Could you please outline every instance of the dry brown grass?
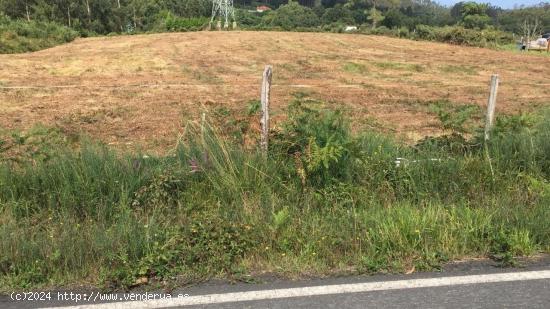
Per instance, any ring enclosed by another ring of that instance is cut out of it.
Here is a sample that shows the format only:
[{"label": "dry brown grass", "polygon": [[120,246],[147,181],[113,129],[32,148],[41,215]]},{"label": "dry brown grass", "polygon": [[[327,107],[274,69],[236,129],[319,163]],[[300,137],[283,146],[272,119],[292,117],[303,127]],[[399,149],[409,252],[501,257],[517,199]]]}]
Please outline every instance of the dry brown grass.
[{"label": "dry brown grass", "polygon": [[197,118],[202,110],[222,105],[231,110],[242,111],[249,100],[258,99],[262,69],[265,64],[274,64],[273,106],[279,112],[290,99],[293,92],[304,91],[328,102],[335,108],[344,108],[351,116],[357,129],[374,119],[382,130],[391,130],[411,139],[438,132],[437,122],[421,103],[429,100],[448,99],[459,104],[485,105],[489,78],[494,71],[502,76],[497,111],[509,113],[531,110],[550,101],[550,85],[548,81],[548,58],[532,55],[362,35],[311,33],[247,32],[196,32],[192,33],[164,34],[80,39],[73,43],[38,52],[19,55],[0,55],[0,86],[52,86],[75,85],[65,88],[0,89],[0,127],[26,129],[37,123],[59,126],[65,130],[83,132],[117,146],[144,147],[151,150],[164,150],[173,143],[184,118]]}]

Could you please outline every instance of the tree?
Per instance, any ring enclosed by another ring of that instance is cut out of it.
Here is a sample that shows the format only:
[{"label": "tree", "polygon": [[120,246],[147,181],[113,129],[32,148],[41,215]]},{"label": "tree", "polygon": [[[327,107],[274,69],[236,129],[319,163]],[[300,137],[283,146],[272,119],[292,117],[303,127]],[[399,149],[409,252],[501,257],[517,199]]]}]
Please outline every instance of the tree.
[{"label": "tree", "polygon": [[385,15],[385,17],[382,23],[384,27],[385,26],[389,28],[393,28],[405,26],[407,22],[408,17],[402,13],[399,9],[394,8],[385,12],[384,17]]},{"label": "tree", "polygon": [[13,18],[23,18],[27,20],[27,21],[31,21],[32,17],[32,6],[37,2],[34,0],[5,0],[0,3],[0,11]]},{"label": "tree", "polygon": [[260,16],[254,12],[250,12],[247,10],[238,9],[235,13],[236,13],[236,18],[237,20],[239,25],[246,26],[258,26],[261,22],[262,20]]},{"label": "tree", "polygon": [[351,11],[339,4],[331,8],[326,9],[323,15],[322,16],[321,20],[323,24],[328,24],[336,22],[339,22],[351,24],[354,23],[354,19]]},{"label": "tree", "polygon": [[463,7],[465,3],[466,2],[459,2],[455,4],[455,5],[451,7],[450,14],[456,21],[456,22],[460,22],[462,20],[463,14]]},{"label": "tree", "polygon": [[531,20],[531,24],[534,19],[538,19],[544,31],[545,30],[550,31],[550,4],[542,4],[537,6],[505,11],[498,17],[499,23],[503,30],[513,32],[519,34],[524,34],[524,24],[526,20]]},{"label": "tree", "polygon": [[491,22],[491,18],[487,14],[487,12],[489,5],[480,3],[472,2],[467,2],[462,4],[462,23],[466,28],[475,29],[483,29],[487,27]]},{"label": "tree", "polygon": [[42,21],[54,21],[60,22],[56,20],[55,19],[55,8],[54,6],[50,4],[45,2],[44,0],[40,0],[33,4],[31,9],[34,19]]},{"label": "tree", "polygon": [[540,22],[537,16],[533,18],[526,18],[522,26],[523,34],[524,43],[526,47],[527,51],[530,47],[530,45],[533,38],[540,34],[541,30],[542,30]]},{"label": "tree", "polygon": [[[430,0],[256,0],[233,0],[237,9],[241,9],[240,18],[244,20],[243,25],[260,25],[281,27],[288,30],[298,27],[314,27],[323,24],[340,23],[359,24],[370,23],[373,27],[384,26],[389,28],[402,27],[414,28],[418,25],[443,26],[459,23],[465,27],[475,29],[483,29],[492,24],[507,31],[512,31],[518,34],[523,33],[525,19],[529,16],[537,16],[543,29],[550,31],[550,4],[543,4],[511,10],[503,10],[498,7],[470,2],[459,2],[450,9]],[[20,19],[28,21],[47,21],[67,25],[85,35],[92,33],[105,34],[113,32],[161,30],[164,19],[169,13],[176,18],[208,17],[211,13],[212,0],[0,0],[0,11],[12,19]],[[254,12],[244,12],[260,2],[271,7],[273,11],[259,15]],[[309,8],[299,4],[305,4],[314,8]]]},{"label": "tree", "polygon": [[174,15],[182,17],[187,17],[210,16],[212,8],[212,1],[208,0],[184,0],[186,1],[178,0],[163,0],[164,4],[162,7],[167,10],[171,11]]},{"label": "tree", "polygon": [[374,7],[368,11],[368,15],[367,20],[369,20],[371,22],[372,26],[373,29],[377,27],[377,24],[381,22],[385,19],[384,15]]},{"label": "tree", "polygon": [[312,9],[302,6],[295,2],[289,2],[289,3],[280,7],[275,11],[267,15],[267,17],[270,21],[270,26],[276,26],[281,27],[286,30],[290,30],[299,27],[313,27],[319,25],[319,19]]},{"label": "tree", "polygon": [[339,4],[344,5],[345,5],[349,2],[354,0],[321,0],[321,5],[326,8],[330,8],[335,6]]},{"label": "tree", "polygon": [[25,10],[27,21],[31,22],[29,21],[31,20],[30,18],[30,14],[29,1],[27,0],[24,1],[25,6]]},{"label": "tree", "polygon": [[463,24],[465,28],[474,29],[484,29],[491,23],[491,19],[489,16],[485,15],[481,15],[475,14],[477,15],[468,15],[463,18]]}]

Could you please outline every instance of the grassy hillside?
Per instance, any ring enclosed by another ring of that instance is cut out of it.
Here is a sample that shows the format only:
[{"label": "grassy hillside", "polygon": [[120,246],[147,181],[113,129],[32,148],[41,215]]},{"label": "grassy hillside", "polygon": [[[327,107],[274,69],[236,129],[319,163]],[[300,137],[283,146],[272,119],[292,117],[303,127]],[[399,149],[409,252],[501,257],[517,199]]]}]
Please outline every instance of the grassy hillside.
[{"label": "grassy hillside", "polygon": [[29,22],[21,20],[12,20],[0,13],[0,53],[8,54],[13,53],[18,53],[35,51],[51,47],[74,40],[78,34],[74,31],[66,27],[58,25],[54,23],[33,21]]},{"label": "grassy hillside", "polygon": [[[274,65],[272,97],[275,124],[282,120],[285,108],[295,92],[305,92],[318,99],[328,102],[348,115],[354,129],[374,129],[399,136],[413,142],[425,136],[446,133],[438,126],[430,102],[445,99],[457,106],[485,106],[488,94],[488,85],[491,74],[499,73],[502,83],[499,89],[497,113],[510,114],[531,111],[549,102],[550,94],[545,67],[541,63],[547,60],[536,53],[524,54],[376,36],[345,34],[235,31],[231,32],[197,32],[89,38],[37,53],[18,55],[0,55],[0,86],[4,87],[0,93],[0,124],[9,129],[28,129],[37,123],[58,127],[69,134],[86,134],[120,148],[146,149],[162,152],[175,147],[175,137],[180,134],[182,121],[199,119],[202,112],[209,110],[210,114],[224,130],[240,135],[238,126],[255,121],[238,115],[244,105],[259,98],[261,74],[266,64]],[[234,123],[223,119],[238,119]]]},{"label": "grassy hillside", "polygon": [[[550,147],[550,89],[539,56],[373,36],[315,33],[242,32],[194,33],[84,39],[53,49],[23,55],[0,55],[0,290],[30,289],[83,283],[108,289],[127,288],[146,281],[173,286],[215,277],[249,281],[254,274],[269,273],[291,277],[317,275],[437,269],[445,261],[476,257],[490,257],[504,266],[517,265],[516,257],[550,251]],[[273,64],[271,147],[267,157],[258,151],[258,102],[261,74],[265,64]],[[481,131],[490,75],[496,72],[502,77],[497,104],[497,121],[490,143],[484,143]]]}]

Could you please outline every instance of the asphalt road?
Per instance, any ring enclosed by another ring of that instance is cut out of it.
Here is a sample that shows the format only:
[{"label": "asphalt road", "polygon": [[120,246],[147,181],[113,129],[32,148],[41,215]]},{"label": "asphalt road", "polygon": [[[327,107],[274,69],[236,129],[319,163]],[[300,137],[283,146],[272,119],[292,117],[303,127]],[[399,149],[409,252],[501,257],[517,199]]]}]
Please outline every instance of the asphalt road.
[{"label": "asphalt road", "polygon": [[[52,301],[12,301],[10,295],[0,296],[0,308],[18,308],[75,307],[95,309],[110,308],[164,308],[168,307],[203,308],[550,308],[550,262],[542,261],[526,267],[513,269],[495,267],[483,262],[454,265],[441,272],[431,273],[417,273],[410,275],[389,275],[359,276],[297,281],[288,281],[273,279],[257,284],[213,282],[173,291],[169,300],[163,292],[145,291],[133,291],[129,294],[116,294],[120,302],[107,302],[98,300],[58,300],[59,292],[52,292]],[[128,298],[132,293],[134,298],[149,295],[149,301],[133,300]],[[84,292],[80,291],[77,295],[98,296],[92,291]]]},{"label": "asphalt road", "polygon": [[265,308],[367,308],[546,308],[550,308],[550,280],[537,280],[533,281],[464,285],[447,287],[427,288],[370,292],[336,295],[328,295],[309,297],[301,297],[262,301],[241,302],[187,307],[188,308],[252,308],[256,309]]}]

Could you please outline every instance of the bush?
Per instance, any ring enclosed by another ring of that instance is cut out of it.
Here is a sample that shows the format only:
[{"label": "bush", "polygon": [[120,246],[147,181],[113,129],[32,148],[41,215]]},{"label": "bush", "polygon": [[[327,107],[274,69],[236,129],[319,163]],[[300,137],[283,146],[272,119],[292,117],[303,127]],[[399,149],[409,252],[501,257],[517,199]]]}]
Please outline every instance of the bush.
[{"label": "bush", "polygon": [[236,17],[238,25],[241,26],[249,27],[258,26],[262,23],[262,18],[260,14],[255,12],[250,12],[246,10],[236,10]]},{"label": "bush", "polygon": [[290,3],[283,5],[273,12],[267,14],[264,21],[271,26],[280,27],[285,30],[289,30],[294,29],[298,27],[314,27],[319,25],[319,19],[312,9],[302,6],[295,2],[290,2]]},{"label": "bush", "polygon": [[423,25],[417,25],[414,34],[413,38],[425,40],[442,42],[460,45],[466,45],[480,47],[495,47],[502,44],[507,44],[512,42],[512,36],[508,33],[492,29],[481,30],[468,29],[461,26],[457,26],[435,27]]},{"label": "bush", "polygon": [[345,24],[354,24],[355,22],[352,12],[348,9],[339,4],[331,8],[327,8],[321,18],[321,22],[324,24],[329,24],[337,22]]},{"label": "bush", "polygon": [[378,27],[373,29],[367,26],[362,27],[361,32],[365,34],[381,35],[393,37],[397,37],[440,42],[460,45],[464,45],[480,47],[496,47],[503,44],[510,44],[513,40],[511,34],[490,28],[483,30],[468,29],[461,26],[453,26],[437,27],[424,25],[420,24],[415,27],[414,31],[409,31],[409,29],[404,27],[391,29],[384,26]]},{"label": "bush", "polygon": [[209,22],[209,19],[205,17],[200,17],[184,18],[175,16],[169,12],[161,19],[161,29],[157,30],[175,32],[198,31],[204,29]]},{"label": "bush", "polygon": [[402,30],[396,28],[394,29],[387,28],[386,26],[381,26],[376,28],[372,28],[372,27],[368,25],[364,25],[360,28],[360,32],[364,34],[373,35],[381,35],[391,37],[399,37]]},{"label": "bush", "polygon": [[286,157],[290,155],[295,160],[297,176],[301,178],[303,182],[316,186],[325,186],[335,182],[349,180],[355,165],[355,160],[360,159],[356,141],[352,138],[349,127],[345,123],[343,116],[340,112],[327,110],[322,108],[322,103],[314,100],[298,97],[289,106],[288,114],[289,118],[283,125],[274,142],[275,151]]},{"label": "bush", "polygon": [[395,30],[391,29],[388,28],[384,26],[381,26],[374,29],[372,29],[371,33],[376,35],[395,36],[397,32]]},{"label": "bush", "polygon": [[54,23],[33,21],[29,22],[21,20],[12,20],[4,15],[0,14],[0,53],[15,53],[35,51],[51,47],[72,41],[78,36],[77,32],[71,29]]},{"label": "bush", "polygon": [[477,14],[473,15],[468,15],[463,18],[463,26],[469,29],[483,29],[487,28],[487,26],[491,24],[491,18],[486,15],[481,15]]}]

